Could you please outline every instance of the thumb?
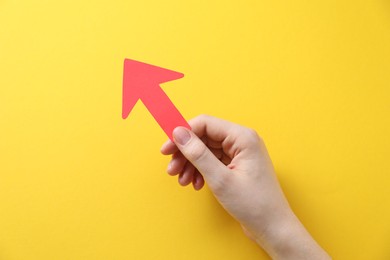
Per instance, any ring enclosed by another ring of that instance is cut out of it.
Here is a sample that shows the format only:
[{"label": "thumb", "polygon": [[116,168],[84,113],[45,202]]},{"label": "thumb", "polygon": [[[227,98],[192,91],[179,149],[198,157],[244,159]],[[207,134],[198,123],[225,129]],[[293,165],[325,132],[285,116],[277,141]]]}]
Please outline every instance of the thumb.
[{"label": "thumb", "polygon": [[213,183],[219,183],[224,176],[228,173],[228,169],[208,148],[194,133],[186,128],[182,127],[176,127],[173,132],[173,138],[176,145],[181,152],[198,170],[203,176],[209,184],[213,186]]}]

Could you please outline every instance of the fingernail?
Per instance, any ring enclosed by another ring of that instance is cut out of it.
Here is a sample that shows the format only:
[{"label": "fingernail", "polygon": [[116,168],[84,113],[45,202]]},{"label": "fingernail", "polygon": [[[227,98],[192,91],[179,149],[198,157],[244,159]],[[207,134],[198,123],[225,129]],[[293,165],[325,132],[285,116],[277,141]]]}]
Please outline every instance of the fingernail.
[{"label": "fingernail", "polygon": [[191,136],[188,129],[187,129],[183,127],[178,127],[174,129],[173,133],[173,137],[175,141],[176,142],[181,145],[184,145],[190,140]]}]

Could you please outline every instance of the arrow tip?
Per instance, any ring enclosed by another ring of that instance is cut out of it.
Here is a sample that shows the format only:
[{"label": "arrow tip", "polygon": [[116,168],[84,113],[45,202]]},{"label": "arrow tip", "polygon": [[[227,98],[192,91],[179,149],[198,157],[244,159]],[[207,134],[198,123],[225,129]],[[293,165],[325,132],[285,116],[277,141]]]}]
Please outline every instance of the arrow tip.
[{"label": "arrow tip", "polygon": [[159,84],[178,79],[184,77],[184,74],[179,72],[174,71],[163,68],[145,63],[129,59],[125,59],[124,62],[123,85],[122,108],[122,118],[126,119],[139,98],[140,99],[142,95],[150,94],[153,90],[152,88],[160,86]]},{"label": "arrow tip", "polygon": [[184,77],[184,74],[179,72],[174,71],[153,65],[126,58],[124,61],[124,72],[132,75],[133,79],[136,79],[139,83],[143,84],[148,83],[152,83],[159,84],[178,79]]}]

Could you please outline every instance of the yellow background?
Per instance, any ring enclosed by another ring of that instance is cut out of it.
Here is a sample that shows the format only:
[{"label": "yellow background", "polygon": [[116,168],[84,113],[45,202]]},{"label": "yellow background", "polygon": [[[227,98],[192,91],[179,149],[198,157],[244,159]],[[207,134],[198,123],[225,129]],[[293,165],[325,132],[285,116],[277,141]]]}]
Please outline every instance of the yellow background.
[{"label": "yellow background", "polygon": [[352,0],[308,1],[151,1],[32,1],[0,0],[0,260],[33,259],[268,259],[267,255],[244,236],[238,224],[231,219],[217,203],[207,188],[199,192],[178,186],[176,179],[164,173],[169,159],[159,153],[160,146],[167,138],[142,103],[138,103],[127,120],[121,120],[121,96],[123,61],[125,57],[153,64],[185,73],[185,78],[162,85],[164,89],[185,117],[189,119],[203,113],[209,114],[255,128],[265,140],[276,168],[279,179],[294,210],[318,242],[336,259],[390,259],[390,165],[390,3],[385,0],[361,1]]}]

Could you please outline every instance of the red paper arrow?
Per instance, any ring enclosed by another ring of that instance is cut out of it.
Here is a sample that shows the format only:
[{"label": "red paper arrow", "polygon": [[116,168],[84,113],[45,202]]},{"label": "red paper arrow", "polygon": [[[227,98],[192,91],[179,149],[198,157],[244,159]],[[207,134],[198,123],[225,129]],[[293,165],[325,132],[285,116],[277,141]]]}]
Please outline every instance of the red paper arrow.
[{"label": "red paper arrow", "polygon": [[159,85],[159,84],[181,78],[185,75],[181,73],[177,72],[129,59],[125,59],[124,63],[123,86],[122,118],[126,119],[134,106],[140,98],[141,100],[155,119],[171,140],[173,140],[172,135],[173,130],[178,126],[183,126],[190,129],[190,127],[186,121]]}]

